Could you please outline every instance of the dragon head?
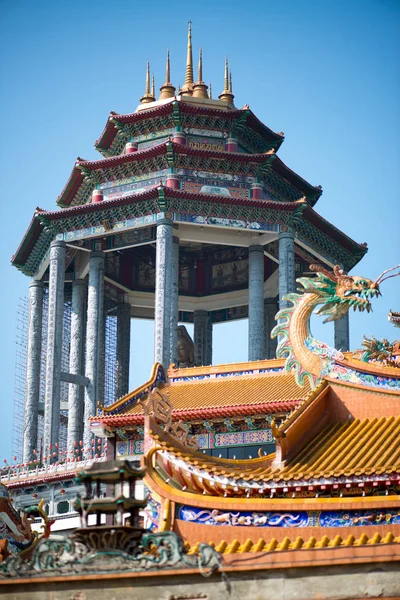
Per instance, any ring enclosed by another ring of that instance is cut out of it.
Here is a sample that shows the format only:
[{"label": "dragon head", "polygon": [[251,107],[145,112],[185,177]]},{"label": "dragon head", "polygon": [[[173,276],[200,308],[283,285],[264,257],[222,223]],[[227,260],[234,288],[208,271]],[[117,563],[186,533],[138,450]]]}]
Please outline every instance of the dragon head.
[{"label": "dragon head", "polygon": [[303,287],[302,291],[319,295],[322,305],[316,313],[326,317],[324,322],[334,321],[343,317],[351,307],[355,310],[370,312],[372,309],[370,300],[374,297],[380,295],[379,286],[379,282],[358,276],[351,276],[344,273],[342,269],[337,265],[333,268],[333,272],[330,272],[320,265],[310,265],[310,269],[316,273],[316,277],[312,278],[301,278],[297,280]]}]

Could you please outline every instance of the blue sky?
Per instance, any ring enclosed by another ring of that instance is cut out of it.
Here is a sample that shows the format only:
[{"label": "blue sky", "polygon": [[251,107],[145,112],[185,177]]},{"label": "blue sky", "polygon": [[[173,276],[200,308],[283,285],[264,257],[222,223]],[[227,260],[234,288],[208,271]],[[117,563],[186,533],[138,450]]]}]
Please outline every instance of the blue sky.
[{"label": "blue sky", "polygon": [[[11,446],[17,300],[27,294],[29,280],[8,263],[28,225],[36,206],[52,210],[78,155],[89,160],[97,157],[92,145],[102,131],[110,110],[123,113],[134,111],[144,90],[145,61],[150,60],[158,88],[163,82],[166,47],[170,47],[172,79],[176,86],[184,81],[186,30],[188,18],[193,21],[193,41],[195,53],[203,46],[204,80],[212,82],[214,96],[222,91],[224,58],[229,56],[237,107],[247,103],[261,120],[275,131],[285,131],[286,140],[278,153],[284,162],[312,184],[322,184],[324,192],[315,209],[358,242],[368,242],[369,252],[354,272],[372,278],[400,261],[399,243],[400,73],[400,3],[396,0],[282,0],[275,2],[254,1],[246,5],[230,1],[192,3],[85,0],[63,2],[15,0],[0,0],[0,57],[2,136],[0,150],[2,225],[0,261],[2,288],[1,301],[1,343],[2,423],[0,427],[0,458],[10,456]],[[363,334],[394,339],[397,331],[386,321],[389,308],[400,310],[400,278],[385,282],[381,299],[375,301],[372,315],[351,315],[351,345],[358,348]],[[131,385],[135,386],[147,379],[153,361],[153,323],[132,321]],[[247,322],[214,327],[214,363],[247,360]],[[332,329],[318,324],[314,334],[332,344]]]}]

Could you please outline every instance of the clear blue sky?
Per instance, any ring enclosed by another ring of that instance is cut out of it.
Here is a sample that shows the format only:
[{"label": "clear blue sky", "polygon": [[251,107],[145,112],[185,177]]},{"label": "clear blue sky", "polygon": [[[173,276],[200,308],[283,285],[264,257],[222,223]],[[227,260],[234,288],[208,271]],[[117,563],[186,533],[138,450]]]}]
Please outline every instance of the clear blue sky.
[{"label": "clear blue sky", "polygon": [[[324,193],[316,208],[322,215],[359,242],[368,241],[369,251],[355,272],[374,279],[381,271],[400,262],[399,239],[400,71],[400,3],[396,0],[295,0],[236,2],[231,0],[191,2],[84,1],[0,0],[0,35],[2,140],[0,144],[2,193],[1,278],[1,394],[0,457],[10,457],[15,353],[16,307],[19,298],[27,295],[29,280],[9,264],[37,206],[52,210],[78,155],[86,159],[97,158],[93,143],[102,131],[110,110],[123,113],[134,111],[144,90],[145,63],[149,58],[158,86],[163,82],[166,47],[170,47],[173,84],[183,84],[187,20],[192,19],[194,50],[203,47],[205,82],[212,81],[215,96],[222,90],[224,58],[228,55],[233,74],[235,102],[239,108],[247,103],[260,119],[275,131],[285,131],[286,139],[278,154],[285,163],[311,183],[323,185]],[[394,339],[397,331],[386,321],[389,308],[400,310],[399,278],[384,283],[383,298],[375,301],[373,316],[357,315],[351,318],[351,345],[358,348],[363,334]],[[246,322],[215,327],[214,362],[247,360]],[[152,323],[133,321],[132,387],[147,379],[152,364],[153,342]],[[318,326],[314,334],[332,344],[332,330]]]}]

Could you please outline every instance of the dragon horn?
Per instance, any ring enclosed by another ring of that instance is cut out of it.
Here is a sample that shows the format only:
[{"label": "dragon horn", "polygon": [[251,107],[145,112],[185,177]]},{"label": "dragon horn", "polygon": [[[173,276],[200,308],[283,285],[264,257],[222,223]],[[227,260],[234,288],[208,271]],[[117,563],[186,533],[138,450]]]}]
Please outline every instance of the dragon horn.
[{"label": "dragon horn", "polygon": [[380,276],[376,279],[375,283],[379,285],[381,283],[385,280],[400,275],[400,272],[387,276],[389,277],[384,277],[386,274],[400,268],[400,264],[399,264],[395,266],[382,272]]},{"label": "dragon horn", "polygon": [[322,273],[332,281],[335,282],[337,281],[337,277],[336,273],[332,273],[330,272],[324,267],[320,264],[311,264],[309,268],[311,269],[309,270],[316,272],[320,272]]}]

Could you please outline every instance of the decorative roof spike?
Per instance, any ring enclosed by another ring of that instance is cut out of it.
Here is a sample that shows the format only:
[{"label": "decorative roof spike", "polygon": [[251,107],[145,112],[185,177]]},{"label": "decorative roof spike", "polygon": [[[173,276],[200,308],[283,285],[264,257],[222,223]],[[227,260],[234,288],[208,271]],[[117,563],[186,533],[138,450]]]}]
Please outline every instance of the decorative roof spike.
[{"label": "decorative roof spike", "polygon": [[203,77],[202,72],[202,49],[200,46],[199,53],[198,72],[198,82],[202,82]]},{"label": "decorative roof spike", "polygon": [[192,95],[194,81],[193,74],[193,69],[192,46],[191,25],[191,21],[189,19],[188,26],[188,35],[187,52],[186,67],[185,82],[182,88],[182,94]]},{"label": "decorative roof spike", "polygon": [[229,90],[232,94],[233,91],[232,84],[232,73],[230,70],[229,86]]},{"label": "decorative roof spike", "polygon": [[150,64],[148,60],[147,64],[146,75],[146,83],[145,94],[141,97],[140,102],[141,103],[147,103],[154,102],[155,100],[154,94],[150,93]]},{"label": "decorative roof spike", "polygon": [[209,88],[209,99],[212,99],[212,85],[210,81]]},{"label": "decorative roof spike", "polygon": [[222,93],[218,96],[221,101],[233,104],[234,95],[232,93],[232,89],[231,91],[230,84],[232,83],[232,79],[229,77],[229,73],[228,58],[225,59],[224,82],[224,89]]},{"label": "decorative roof spike", "polygon": [[198,75],[198,80],[193,86],[193,97],[200,98],[208,99],[207,86],[202,79],[202,50],[201,47],[199,52]]},{"label": "decorative roof spike", "polygon": [[168,48],[167,52],[166,65],[166,77],[165,82],[160,88],[160,93],[159,100],[167,99],[175,96],[175,88],[170,81],[170,54]]},{"label": "decorative roof spike", "polygon": [[155,81],[154,72],[152,76],[152,81],[151,94],[154,98],[155,96]]}]

